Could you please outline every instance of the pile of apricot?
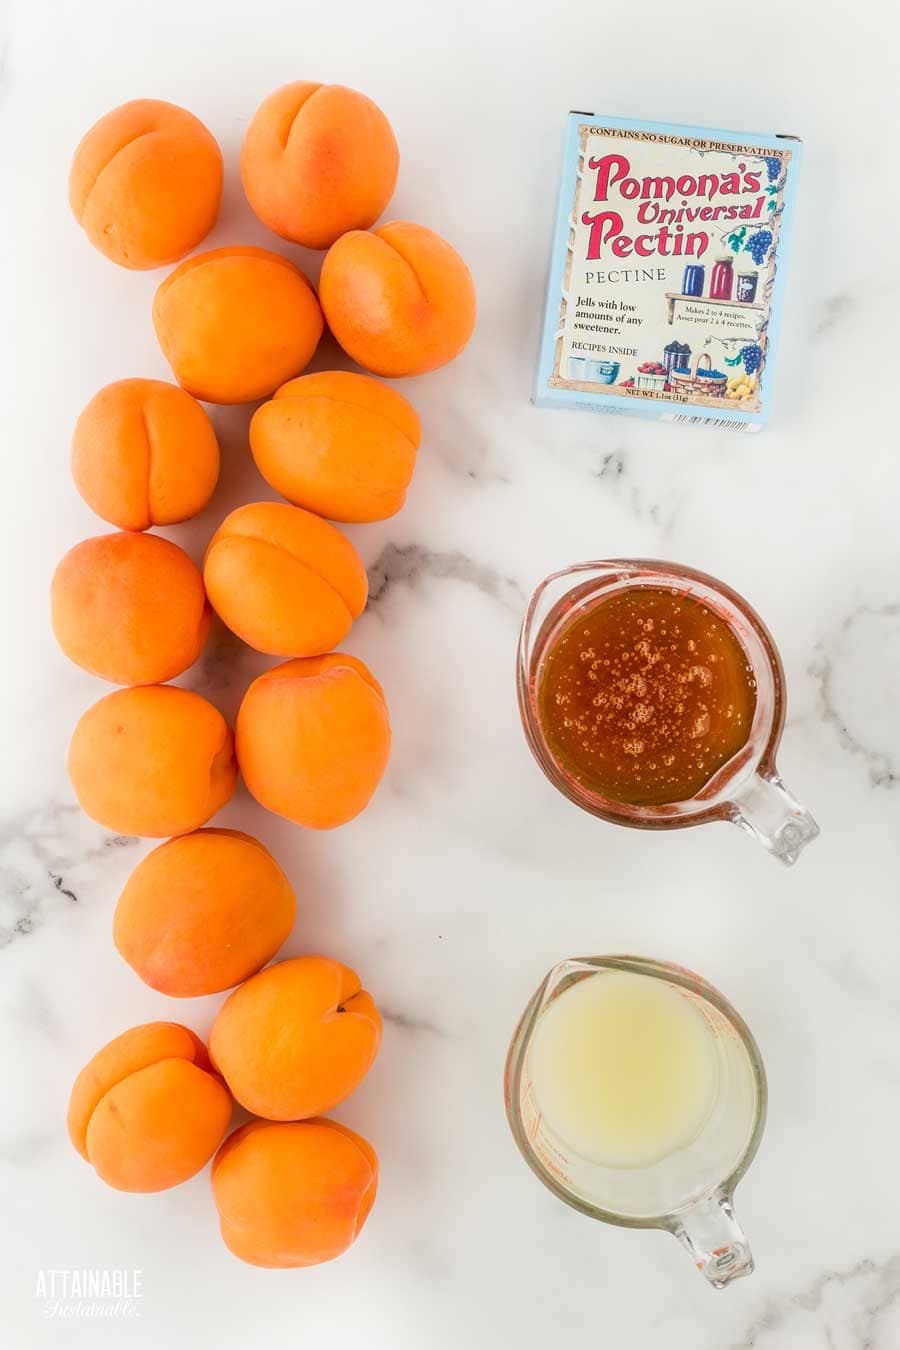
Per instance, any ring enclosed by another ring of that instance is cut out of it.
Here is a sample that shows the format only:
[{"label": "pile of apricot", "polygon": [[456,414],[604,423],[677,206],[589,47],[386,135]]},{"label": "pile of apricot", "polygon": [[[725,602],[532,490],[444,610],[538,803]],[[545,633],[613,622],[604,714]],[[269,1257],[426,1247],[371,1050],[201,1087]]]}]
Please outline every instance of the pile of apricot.
[{"label": "pile of apricot", "polygon": [[[102,1048],[77,1076],[69,1100],[68,1127],[72,1144],[108,1185],[128,1192],[156,1192],[188,1180],[213,1159],[212,1184],[223,1237],[229,1249],[248,1263],[264,1266],[308,1266],[336,1257],[355,1240],[374,1201],[378,1170],[376,1152],[365,1139],[323,1116],[357,1087],[374,1061],[381,1040],[381,1021],[373,1000],[352,970],[328,958],[312,956],[282,961],[250,977],[227,1000],[213,1023],[208,1049],[192,1030],[178,1023],[156,1022],[133,1027]],[[217,952],[240,886],[233,885],[221,913],[210,892],[201,895],[182,871],[186,858],[159,865],[174,868],[176,884],[190,891],[187,922],[168,901],[160,907],[140,883],[137,895],[124,892],[116,914],[116,935],[141,973],[149,967],[159,986],[186,995],[233,977],[235,955],[252,964],[269,959],[269,940],[283,929],[286,900],[292,918],[293,898],[283,878],[270,877],[263,905],[264,934],[250,934],[245,952]],[[226,1138],[234,1100],[257,1117]],[[204,934],[195,957],[188,938],[200,918],[212,915],[215,932]],[[253,925],[249,891],[238,920],[245,930]]]},{"label": "pile of apricot", "polygon": [[[302,956],[270,964],[296,923],[296,900],[289,881],[262,843],[239,831],[205,826],[236,791],[239,775],[262,806],[310,829],[332,829],[353,819],[371,800],[388,763],[391,735],[384,691],[362,661],[337,650],[367,605],[368,581],[361,557],[337,524],[384,520],[404,506],[422,436],[418,415],[404,396],[378,378],[418,375],[455,359],[474,331],[476,295],[468,268],[450,244],[422,224],[396,221],[377,226],[398,181],[399,152],[391,125],[374,101],[343,87],[297,81],[266,98],[250,122],[239,162],[244,191],[255,214],[280,240],[326,251],[318,288],[281,252],[238,244],[192,253],[216,224],[223,187],[223,159],[212,133],[188,111],[158,100],[137,100],[113,110],[93,125],[76,149],[69,181],[70,206],[91,243],[111,260],[133,270],[177,264],[156,290],[151,322],[177,382],[127,378],[100,389],[78,418],[72,445],[72,476],[86,503],[116,531],[79,542],[61,561],[52,581],[52,624],[60,646],[73,663],[118,687],[85,711],[74,732],[67,765],[78,800],[88,815],[115,833],[164,839],[134,870],[116,906],[112,936],[119,953],[146,984],[169,997],[188,998],[231,991],[214,1020],[208,1045],[180,1023],[156,1022],[129,1029],[102,1048],[79,1074],[71,1094],[68,1124],[73,1145],[109,1185],[128,1191],[157,1191],[185,1181],[213,1159],[212,1183],[223,1239],[235,1256],[262,1266],[304,1266],[333,1258],[354,1242],[374,1201],[379,1164],[370,1143],[325,1116],[356,1088],[375,1060],[382,1033],[378,1010],[353,970],[324,956]],[[209,504],[219,477],[219,446],[202,404],[260,403],[250,423],[250,450],[263,477],[285,500],[239,506],[213,532],[200,568],[177,544],[146,531],[191,519]],[[189,670],[204,650],[213,614],[252,649],[282,659],[247,688],[234,729],[200,693],[167,683]],[[327,325],[345,353],[365,371],[304,373]],[[226,1138],[234,1101],[256,1117]]]}]

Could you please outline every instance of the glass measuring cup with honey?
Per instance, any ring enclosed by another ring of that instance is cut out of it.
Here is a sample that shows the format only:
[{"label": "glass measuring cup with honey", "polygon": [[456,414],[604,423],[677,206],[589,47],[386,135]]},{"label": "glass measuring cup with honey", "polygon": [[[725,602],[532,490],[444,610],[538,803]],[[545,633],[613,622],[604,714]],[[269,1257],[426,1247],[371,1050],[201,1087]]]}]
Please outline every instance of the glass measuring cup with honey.
[{"label": "glass measuring cup with honey", "polygon": [[679,967],[634,956],[569,959],[554,967],[530,1001],[513,1038],[506,1065],[505,1096],[508,1119],[516,1143],[532,1170],[555,1195],[590,1217],[625,1227],[660,1228],[677,1236],[708,1281],[718,1289],[754,1269],[749,1243],[733,1215],[733,1191],[756,1154],[764,1127],[767,1095],[764,1066],[750,1031],[729,1003],[705,980]]},{"label": "glass measuring cup with honey", "polygon": [[611,560],[577,565],[545,578],[530,601],[521,632],[518,662],[518,696],[525,736],[544,773],[573,803],[610,822],[648,829],[677,828],[724,820],[740,825],[782,862],[791,865],[819,831],[812,817],[789,792],[777,772],[775,758],[785,719],[784,673],[774,641],[757,613],[727,585],[692,569],[654,560]]}]

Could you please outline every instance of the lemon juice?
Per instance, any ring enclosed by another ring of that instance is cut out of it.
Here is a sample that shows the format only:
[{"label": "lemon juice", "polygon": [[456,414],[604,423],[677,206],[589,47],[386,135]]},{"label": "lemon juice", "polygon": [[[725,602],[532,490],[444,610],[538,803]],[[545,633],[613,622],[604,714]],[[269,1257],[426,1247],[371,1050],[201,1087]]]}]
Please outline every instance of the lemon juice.
[{"label": "lemon juice", "polygon": [[715,1107],[719,1092],[720,1068],[715,1033],[693,997],[660,980],[622,970],[610,970],[581,978],[552,999],[538,1019],[528,1054],[528,1071],[536,1106],[544,1122],[566,1147],[585,1160],[618,1170],[648,1168],[689,1145],[699,1135]]}]

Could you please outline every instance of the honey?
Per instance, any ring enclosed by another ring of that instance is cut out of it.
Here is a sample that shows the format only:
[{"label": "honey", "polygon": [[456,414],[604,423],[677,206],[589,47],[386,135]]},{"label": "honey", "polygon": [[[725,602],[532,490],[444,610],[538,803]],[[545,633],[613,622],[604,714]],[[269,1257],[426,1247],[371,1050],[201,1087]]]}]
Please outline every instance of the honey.
[{"label": "honey", "polygon": [[748,657],[732,628],[708,606],[677,590],[634,586],[614,594],[579,613],[556,639],[545,661],[538,686],[538,717],[550,752],[564,770],[585,789],[612,800],[635,805],[656,805],[688,801],[748,742],[756,705],[756,681]]}]

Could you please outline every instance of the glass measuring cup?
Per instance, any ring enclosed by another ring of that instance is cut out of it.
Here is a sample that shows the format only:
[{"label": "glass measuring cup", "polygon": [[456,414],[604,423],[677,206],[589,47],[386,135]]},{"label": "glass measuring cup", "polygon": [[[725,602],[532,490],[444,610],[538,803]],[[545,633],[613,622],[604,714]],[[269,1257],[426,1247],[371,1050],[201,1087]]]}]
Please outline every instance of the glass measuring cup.
[{"label": "glass measuring cup", "polygon": [[[716,1289],[753,1270],[751,1248],[733,1213],[733,1191],[756,1154],[764,1128],[767,1099],[765,1071],[758,1048],[746,1024],[718,991],[692,972],[670,964],[629,956],[568,959],[553,967],[530,1001],[512,1039],[505,1070],[506,1112],[515,1141],[531,1169],[558,1198],[592,1218],[623,1227],[656,1228],[673,1233],[690,1254],[698,1269]],[[718,1070],[718,1086],[710,1113],[694,1139],[651,1165],[634,1168],[605,1166],[576,1155],[542,1115],[529,1070],[529,1055],[538,1024],[551,1004],[579,981],[602,972],[623,971],[661,981],[691,1003],[702,1016],[713,1041]]]},{"label": "glass measuring cup", "polygon": [[[777,772],[775,758],[785,720],[784,671],[773,639],[758,615],[746,601],[724,583],[693,569],[662,561],[637,559],[585,562],[550,575],[538,586],[527,608],[520,636],[517,672],[518,699],[524,731],[531,750],[548,779],[577,806],[612,823],[647,829],[679,828],[724,820],[738,825],[764,845],[781,863],[793,864],[804,847],[820,833],[810,813],[790,793]],[[577,780],[554,756],[543,730],[538,711],[538,692],[546,660],[560,634],[574,619],[617,592],[639,586],[679,592],[705,605],[727,624],[742,645],[756,682],[756,704],[749,736],[742,748],[689,800],[658,805],[632,804],[601,795]]]}]

